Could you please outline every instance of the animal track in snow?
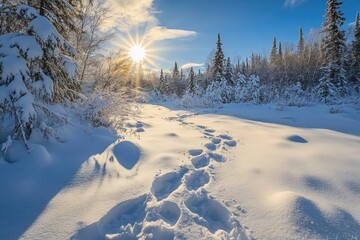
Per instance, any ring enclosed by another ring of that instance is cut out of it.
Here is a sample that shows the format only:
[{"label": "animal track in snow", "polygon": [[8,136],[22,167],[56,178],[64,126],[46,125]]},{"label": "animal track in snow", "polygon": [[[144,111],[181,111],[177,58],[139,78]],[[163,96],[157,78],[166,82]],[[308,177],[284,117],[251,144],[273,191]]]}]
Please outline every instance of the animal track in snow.
[{"label": "animal track in snow", "polygon": [[209,183],[210,179],[210,177],[208,173],[204,170],[197,170],[199,171],[194,171],[189,174],[188,173],[185,177],[185,183],[186,187],[189,191],[194,190],[196,190],[195,191]]},{"label": "animal track in snow", "polygon": [[230,140],[228,141],[224,141],[224,144],[228,145],[226,146],[235,147],[237,144],[238,143],[234,140]]},{"label": "animal track in snow", "polygon": [[223,155],[215,153],[208,153],[209,157],[217,162],[225,162],[225,157]]},{"label": "animal track in snow", "polygon": [[195,168],[201,168],[205,167],[209,165],[209,158],[207,154],[202,154],[202,155],[195,157],[191,160],[192,164]]},{"label": "animal track in snow", "polygon": [[207,228],[210,232],[215,233],[217,230],[221,229],[228,232],[232,227],[229,221],[231,214],[227,208],[226,208],[220,203],[213,199],[209,197],[205,191],[200,191],[202,192],[197,192],[188,198],[185,202],[186,207],[192,212],[198,216],[194,219],[197,223]]},{"label": "animal track in snow", "polygon": [[205,145],[205,146],[208,150],[213,151],[215,151],[217,147],[216,146],[214,143],[208,143],[206,144]]},{"label": "animal track in snow", "polygon": [[213,144],[220,144],[221,143],[221,139],[219,138],[213,138],[212,141]]},{"label": "animal track in snow", "polygon": [[174,226],[178,221],[180,217],[181,213],[181,211],[179,207],[176,203],[168,201],[164,201],[160,203],[160,206],[157,206],[149,210],[148,219],[151,221],[156,221],[160,219],[162,220],[171,226]]},{"label": "animal track in snow", "polygon": [[203,150],[201,149],[191,149],[193,150],[189,150],[188,153],[192,156],[197,156],[203,153]]},{"label": "animal track in snow", "polygon": [[178,170],[180,171],[167,173],[166,174],[159,176],[153,181],[151,189],[151,193],[155,196],[158,201],[162,200],[166,198],[180,186],[182,178],[184,175],[188,170],[187,168],[183,167]]},{"label": "animal track in snow", "polygon": [[231,136],[224,134],[220,135],[218,137],[223,139],[226,140],[233,140],[233,138]]},{"label": "animal track in snow", "polygon": [[208,133],[214,133],[216,131],[212,129],[205,129],[204,131]]},{"label": "animal track in snow", "polygon": [[112,235],[116,235],[117,239],[136,239],[136,235],[141,232],[142,223],[146,215],[145,209],[148,201],[150,200],[148,195],[146,194],[137,198],[128,200],[123,202],[119,204],[113,208],[103,217],[99,220],[98,225],[99,231],[102,236]]}]

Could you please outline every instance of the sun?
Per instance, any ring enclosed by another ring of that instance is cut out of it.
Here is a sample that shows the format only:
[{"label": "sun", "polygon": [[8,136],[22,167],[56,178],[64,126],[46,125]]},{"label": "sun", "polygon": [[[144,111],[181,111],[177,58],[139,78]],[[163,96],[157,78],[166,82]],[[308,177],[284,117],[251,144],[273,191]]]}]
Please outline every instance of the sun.
[{"label": "sun", "polygon": [[144,47],[139,44],[135,44],[137,45],[132,46],[129,51],[129,54],[133,61],[137,63],[141,62],[145,57],[145,51]]}]

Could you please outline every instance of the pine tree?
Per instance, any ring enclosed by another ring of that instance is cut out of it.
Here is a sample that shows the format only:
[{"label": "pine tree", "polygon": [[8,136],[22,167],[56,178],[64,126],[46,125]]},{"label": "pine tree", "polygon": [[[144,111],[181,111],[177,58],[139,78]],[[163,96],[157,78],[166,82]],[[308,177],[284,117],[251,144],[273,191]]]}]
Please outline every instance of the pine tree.
[{"label": "pine tree", "polygon": [[189,77],[189,81],[188,90],[187,88],[188,93],[193,94],[194,94],[195,90],[195,73],[192,67],[190,68]]},{"label": "pine tree", "polygon": [[[327,7],[325,16],[325,20],[323,24],[322,32],[324,36],[322,40],[322,44],[323,64],[321,68],[321,75],[319,87],[322,88],[329,88],[336,87],[333,91],[328,91],[325,89],[320,89],[320,91],[324,97],[322,99],[329,97],[330,99],[336,95],[345,95],[345,71],[343,66],[343,62],[345,42],[345,38],[344,33],[341,28],[345,20],[343,14],[339,8],[342,4],[342,2],[337,0],[327,0]],[[332,95],[325,96],[327,94],[331,94]]]},{"label": "pine tree", "polygon": [[228,85],[232,86],[236,83],[234,83],[233,69],[231,63],[230,56],[226,61],[225,78],[228,84]]},{"label": "pine tree", "polygon": [[276,64],[277,60],[277,41],[275,36],[274,38],[272,48],[270,55],[270,64],[273,68]]},{"label": "pine tree", "polygon": [[356,14],[356,19],[354,33],[354,39],[352,43],[351,60],[351,74],[350,79],[351,81],[354,85],[357,91],[360,92],[360,24],[359,13]]},{"label": "pine tree", "polygon": [[159,81],[160,82],[159,87],[159,91],[163,94],[168,94],[170,93],[168,84],[164,76],[163,69],[161,69]]},{"label": "pine tree", "polygon": [[303,35],[303,31],[301,26],[299,29],[299,38],[297,48],[299,54],[302,55],[304,54],[305,46]]},{"label": "pine tree", "polygon": [[172,72],[172,77],[175,81],[176,80],[180,78],[180,74],[177,63],[176,61]]},{"label": "pine tree", "polygon": [[277,60],[277,64],[278,68],[282,70],[284,64],[283,60],[284,62],[283,54],[282,45],[280,41],[279,43],[278,51]]},{"label": "pine tree", "polygon": [[217,44],[216,51],[214,57],[212,61],[212,76],[213,80],[220,81],[221,81],[224,75],[224,54],[222,48],[221,37],[219,32],[218,34]]}]

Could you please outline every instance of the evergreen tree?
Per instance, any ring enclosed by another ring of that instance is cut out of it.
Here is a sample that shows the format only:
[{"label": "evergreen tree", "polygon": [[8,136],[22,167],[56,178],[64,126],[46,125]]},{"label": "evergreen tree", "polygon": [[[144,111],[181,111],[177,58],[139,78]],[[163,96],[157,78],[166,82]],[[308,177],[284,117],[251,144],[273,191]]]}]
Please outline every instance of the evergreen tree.
[{"label": "evergreen tree", "polygon": [[175,81],[176,80],[180,78],[180,74],[177,63],[176,61],[172,72],[172,77]]},{"label": "evergreen tree", "polygon": [[11,117],[14,122],[13,129],[9,129],[9,135],[22,139],[25,145],[34,128],[38,128],[48,135],[51,128],[47,125],[54,124],[55,120],[60,118],[48,108],[48,104],[57,99],[59,93],[70,91],[72,96],[77,91],[66,87],[75,82],[77,67],[75,61],[71,57],[74,51],[64,37],[59,33],[50,20],[40,14],[36,9],[25,4],[18,4],[10,7],[6,9],[6,14],[18,17],[18,32],[14,32],[6,34],[0,36],[0,92],[3,93],[0,99],[0,109],[6,114]]},{"label": "evergreen tree", "polygon": [[274,38],[272,48],[270,55],[270,64],[273,68],[276,64],[277,60],[277,41],[275,36]]},{"label": "evergreen tree", "polygon": [[217,81],[221,81],[224,75],[224,54],[222,48],[221,37],[219,32],[218,34],[217,45],[216,50],[212,63],[212,78]]},{"label": "evergreen tree", "polygon": [[299,29],[299,38],[297,48],[299,54],[301,55],[303,54],[305,49],[305,45],[303,35],[303,31],[301,26]]},{"label": "evergreen tree", "polygon": [[161,69],[159,81],[160,81],[159,87],[159,91],[163,94],[169,94],[170,92],[170,90],[167,82],[163,72],[163,69]]},{"label": "evergreen tree", "polygon": [[232,86],[235,84],[234,81],[233,73],[233,69],[231,64],[230,57],[229,57],[226,62],[225,77],[226,80],[229,85]]},{"label": "evergreen tree", "polygon": [[360,89],[360,24],[359,13],[356,14],[356,19],[354,33],[354,39],[352,43],[351,64],[351,74],[350,79],[351,81],[355,86],[356,89],[359,93]]},{"label": "evergreen tree", "polygon": [[[323,64],[321,68],[321,75],[319,87],[331,89],[333,85],[335,87],[334,91],[329,91],[325,89],[320,89],[320,91],[323,95],[322,99],[327,98],[327,97],[331,98],[338,94],[343,95],[345,94],[345,71],[343,67],[343,62],[345,42],[345,38],[344,33],[341,28],[345,20],[343,14],[339,8],[342,4],[342,2],[337,0],[327,0],[327,7],[322,32],[323,33],[322,46]],[[331,94],[332,95],[324,96],[327,94]]]},{"label": "evergreen tree", "polygon": [[284,64],[282,45],[280,41],[279,44],[278,50],[277,61],[277,66],[280,70],[284,70],[282,69]]},{"label": "evergreen tree", "polygon": [[195,90],[195,73],[192,67],[190,68],[189,77],[189,81],[188,90],[187,90],[190,94],[194,94]]}]

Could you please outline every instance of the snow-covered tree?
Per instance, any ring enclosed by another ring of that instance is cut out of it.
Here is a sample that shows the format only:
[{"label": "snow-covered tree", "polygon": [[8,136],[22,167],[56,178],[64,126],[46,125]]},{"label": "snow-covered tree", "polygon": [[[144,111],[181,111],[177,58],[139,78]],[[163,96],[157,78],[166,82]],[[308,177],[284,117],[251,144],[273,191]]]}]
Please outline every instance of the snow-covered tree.
[{"label": "snow-covered tree", "polygon": [[[344,33],[341,28],[345,20],[344,16],[340,9],[342,2],[335,0],[327,0],[327,7],[322,31],[323,35],[322,44],[323,64],[321,68],[322,75],[320,79],[319,88],[321,99],[325,99],[332,96],[331,92],[335,91],[338,95],[345,95],[345,86],[346,82],[345,77],[345,71],[343,67],[343,62],[345,42],[345,38]],[[332,86],[336,87],[332,90]],[[327,94],[331,94],[331,95],[327,96]]]},{"label": "snow-covered tree", "polygon": [[159,83],[159,89],[160,93],[165,94],[169,94],[170,91],[169,88],[168,84],[164,75],[163,69],[162,68],[160,72]]},{"label": "snow-covered tree", "polygon": [[299,29],[299,36],[297,48],[299,54],[302,55],[304,53],[305,49],[305,44],[303,36],[303,30],[301,26]]},{"label": "snow-covered tree", "polygon": [[212,69],[211,71],[212,75],[212,79],[216,81],[221,81],[224,75],[224,64],[225,59],[224,54],[222,48],[221,37],[219,32],[218,35],[217,41],[215,54],[212,60]]},{"label": "snow-covered tree", "polygon": [[277,42],[276,37],[274,37],[273,42],[273,43],[270,55],[270,65],[274,68],[275,68],[277,60]]},{"label": "snow-covered tree", "polygon": [[[72,92],[68,95],[75,96],[76,89],[70,88],[75,82],[77,65],[71,57],[75,52],[74,50],[48,19],[40,14],[36,9],[25,4],[20,4],[16,6],[9,6],[6,10],[7,14],[16,16],[23,25],[23,28],[18,28],[19,32],[8,33],[0,36],[0,106],[2,114],[7,115],[13,122],[12,127],[8,134],[20,138],[26,145],[26,141],[30,136],[33,128],[39,128],[45,131],[51,123],[49,115],[54,116],[51,111],[47,108],[47,104],[55,100],[60,100],[66,98],[67,93]],[[48,118],[39,117],[47,114]]]},{"label": "snow-covered tree", "polygon": [[190,94],[194,94],[195,90],[195,74],[192,66],[190,69],[189,75],[189,79],[187,91]]},{"label": "snow-covered tree", "polygon": [[226,61],[225,75],[225,79],[226,79],[228,85],[233,86],[234,84],[233,68],[230,60],[230,56]]},{"label": "snow-covered tree", "polygon": [[350,79],[353,84],[358,92],[360,92],[360,22],[359,13],[356,13],[356,18],[354,30],[354,39],[352,43],[351,60],[351,70]]}]

